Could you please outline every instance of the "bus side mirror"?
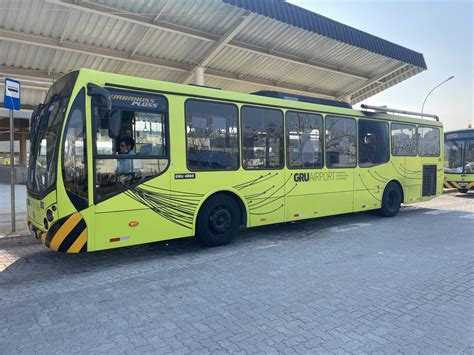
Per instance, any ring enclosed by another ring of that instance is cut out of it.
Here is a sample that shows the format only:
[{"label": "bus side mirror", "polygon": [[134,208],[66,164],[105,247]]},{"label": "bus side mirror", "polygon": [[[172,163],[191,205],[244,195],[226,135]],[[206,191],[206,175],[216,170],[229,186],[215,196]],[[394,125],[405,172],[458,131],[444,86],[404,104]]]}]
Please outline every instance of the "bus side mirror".
[{"label": "bus side mirror", "polygon": [[109,116],[108,125],[108,129],[109,137],[115,139],[117,139],[120,135],[122,123],[121,111],[116,109],[112,110]]},{"label": "bus side mirror", "polygon": [[92,83],[88,83],[87,86],[87,94],[94,97],[95,96],[102,97],[105,101],[107,110],[110,111],[112,110],[112,101],[111,96],[109,91],[102,87]]}]

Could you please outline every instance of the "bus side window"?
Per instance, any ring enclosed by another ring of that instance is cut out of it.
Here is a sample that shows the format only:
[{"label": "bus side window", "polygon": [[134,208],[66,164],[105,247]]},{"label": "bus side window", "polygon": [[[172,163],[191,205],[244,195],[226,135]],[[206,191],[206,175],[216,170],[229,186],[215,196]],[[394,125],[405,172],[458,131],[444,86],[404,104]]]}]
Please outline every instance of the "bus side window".
[{"label": "bus side window", "polygon": [[290,168],[321,168],[323,165],[323,153],[322,144],[323,140],[322,121],[322,116],[315,114],[287,111],[286,116],[287,154],[287,166]]},{"label": "bus side window", "polygon": [[185,110],[186,114],[187,156],[187,166],[191,171],[204,170],[236,170],[239,166],[238,121],[238,110],[237,106],[230,104],[199,100],[191,99],[193,100],[187,100]]},{"label": "bus side window", "polygon": [[464,172],[464,173],[469,174],[473,174],[474,172],[474,140],[467,140],[465,144],[466,148],[465,149]]},{"label": "bus side window", "polygon": [[164,172],[169,165],[167,113],[168,109],[166,97],[159,95],[111,90],[113,110],[120,113],[121,121],[120,135],[114,139],[109,136],[108,126],[110,115],[108,111],[101,102],[92,102],[95,125],[95,186],[96,198],[101,201],[113,196],[133,186],[157,176]]},{"label": "bus side window", "polygon": [[430,157],[438,157],[440,154],[440,132],[438,128],[427,127],[423,126],[419,126],[418,129],[419,136],[418,143],[418,151],[420,156]]},{"label": "bus side window", "polygon": [[245,169],[281,169],[284,165],[284,145],[283,112],[279,110],[248,106],[244,106],[241,110],[242,134],[243,165]]},{"label": "bus side window", "polygon": [[330,116],[326,116],[326,164],[327,168],[352,168],[356,166],[356,120],[352,118]]},{"label": "bus side window", "polygon": [[367,167],[385,163],[389,161],[390,157],[389,142],[388,123],[384,122],[360,119],[358,122],[359,152],[359,165],[362,167]]},{"label": "bus side window", "polygon": [[405,124],[391,123],[392,155],[395,156],[417,156],[417,141],[416,126],[414,125]]}]

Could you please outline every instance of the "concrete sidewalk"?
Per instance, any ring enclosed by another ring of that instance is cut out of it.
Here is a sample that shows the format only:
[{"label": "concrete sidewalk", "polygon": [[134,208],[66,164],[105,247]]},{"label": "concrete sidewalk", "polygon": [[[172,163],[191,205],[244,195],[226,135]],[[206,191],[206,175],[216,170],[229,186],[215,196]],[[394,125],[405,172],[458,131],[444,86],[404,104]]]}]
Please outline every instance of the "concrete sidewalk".
[{"label": "concrete sidewalk", "polygon": [[[7,236],[11,231],[10,195],[10,184],[0,184],[0,238]],[[26,202],[26,185],[16,185],[15,188],[16,216],[16,232],[20,234],[29,234],[27,227]]]}]

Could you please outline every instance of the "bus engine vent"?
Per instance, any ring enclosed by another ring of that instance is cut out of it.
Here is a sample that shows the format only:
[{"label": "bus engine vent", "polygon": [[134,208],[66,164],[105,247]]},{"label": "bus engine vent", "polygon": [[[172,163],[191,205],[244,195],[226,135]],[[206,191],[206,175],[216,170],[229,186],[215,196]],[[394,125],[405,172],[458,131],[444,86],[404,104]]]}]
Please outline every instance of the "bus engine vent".
[{"label": "bus engine vent", "polygon": [[423,177],[422,196],[429,196],[436,195],[437,175],[437,166],[435,165],[424,165],[423,168]]}]

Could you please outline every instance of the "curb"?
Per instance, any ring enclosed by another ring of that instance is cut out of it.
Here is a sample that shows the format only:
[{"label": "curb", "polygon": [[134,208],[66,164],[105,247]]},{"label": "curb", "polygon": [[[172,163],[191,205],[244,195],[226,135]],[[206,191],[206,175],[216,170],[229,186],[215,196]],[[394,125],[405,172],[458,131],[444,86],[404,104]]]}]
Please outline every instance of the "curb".
[{"label": "curb", "polygon": [[28,234],[23,234],[19,235],[15,235],[0,237],[0,249],[5,247],[8,246],[16,246],[23,245],[38,244],[39,242],[30,235]]}]

